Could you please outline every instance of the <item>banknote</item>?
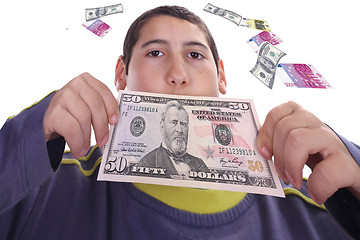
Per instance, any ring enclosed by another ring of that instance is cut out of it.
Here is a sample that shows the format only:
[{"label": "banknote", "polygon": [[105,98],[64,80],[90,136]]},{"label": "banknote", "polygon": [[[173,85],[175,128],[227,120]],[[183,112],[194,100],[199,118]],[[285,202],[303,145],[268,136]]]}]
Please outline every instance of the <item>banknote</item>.
[{"label": "banknote", "polygon": [[278,65],[278,75],[280,79],[284,82],[285,86],[289,87],[306,88],[316,88],[327,89],[332,88],[331,86],[325,79],[316,69],[313,65],[309,64],[300,64],[282,63]]},{"label": "banknote", "polygon": [[271,31],[269,24],[268,25],[267,21],[252,19],[243,18],[240,26],[243,26],[249,28],[265,31]]},{"label": "banknote", "polygon": [[281,43],[282,41],[278,36],[271,32],[265,31],[263,31],[258,34],[254,36],[250,39],[247,42],[250,47],[257,53],[258,53],[259,47],[263,42],[268,42],[272,44],[273,45],[277,45]]},{"label": "banknote", "polygon": [[272,89],[274,82],[277,66],[281,58],[287,54],[278,49],[268,42],[264,42],[260,47],[256,64],[252,70],[250,72],[262,82],[271,89]]},{"label": "banknote", "polygon": [[118,13],[122,13],[123,12],[123,8],[122,4],[117,4],[115,5],[107,6],[103,7],[93,8],[87,8],[85,9],[85,13],[86,21],[90,21],[105,16]]},{"label": "banknote", "polygon": [[98,176],[99,181],[137,182],[154,184],[235,191],[248,192],[284,197],[283,191],[272,161],[264,159],[256,147],[256,139],[259,127],[259,120],[252,100],[183,96],[124,91],[120,91],[118,99],[120,113],[121,117],[117,123],[111,127],[109,140],[105,148]]},{"label": "banknote", "polygon": [[233,22],[234,23],[239,26],[242,19],[242,16],[238,14],[228,10],[221,8],[215,6],[209,3],[205,6],[204,10],[211,13],[222,17]]},{"label": "banknote", "polygon": [[112,28],[107,24],[101,20],[99,19],[96,20],[90,23],[85,23],[81,25],[84,27],[95,34],[96,35],[102,38],[109,33],[109,32]]}]

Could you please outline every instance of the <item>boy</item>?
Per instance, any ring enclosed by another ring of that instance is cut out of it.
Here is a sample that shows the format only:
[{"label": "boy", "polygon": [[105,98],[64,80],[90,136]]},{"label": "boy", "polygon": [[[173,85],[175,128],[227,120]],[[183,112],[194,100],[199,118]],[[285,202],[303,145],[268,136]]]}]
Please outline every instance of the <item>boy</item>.
[{"label": "boy", "polygon": [[[285,191],[295,193],[283,199],[260,195],[231,192],[139,184],[104,182],[96,182],[97,167],[102,155],[102,149],[109,137],[108,124],[114,124],[120,118],[116,100],[106,86],[85,72],[71,81],[64,87],[8,121],[1,130],[0,143],[1,152],[0,159],[0,239],[219,239],[259,239],[324,238],[349,239],[359,233],[359,213],[358,192],[360,188],[359,147],[339,137],[318,119],[295,103],[290,102],[273,109],[268,115],[258,137],[258,146],[263,156],[269,159],[274,155],[276,167],[281,178],[296,187],[299,191],[288,185]],[[143,14],[130,27],[124,43],[124,50],[116,65],[115,82],[117,89],[124,89],[162,93],[207,96],[217,96],[226,93],[226,81],[223,62],[218,55],[214,41],[206,26],[196,15],[181,7],[159,7]],[[301,180],[301,170],[305,163],[314,169],[307,184]],[[340,223],[334,222],[331,216],[320,206],[308,198],[308,192],[318,204],[325,202],[330,212]],[[90,149],[90,128],[92,124],[98,146]],[[65,140],[72,151],[63,155]],[[80,160],[73,159],[72,155]]]}]

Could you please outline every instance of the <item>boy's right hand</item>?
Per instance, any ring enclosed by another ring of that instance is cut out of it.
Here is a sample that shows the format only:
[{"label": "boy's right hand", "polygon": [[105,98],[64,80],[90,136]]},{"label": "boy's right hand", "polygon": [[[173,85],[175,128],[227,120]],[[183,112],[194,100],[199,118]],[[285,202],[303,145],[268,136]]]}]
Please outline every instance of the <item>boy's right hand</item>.
[{"label": "boy's right hand", "polygon": [[84,73],[75,78],[54,94],[46,112],[44,118],[44,130],[46,142],[60,136],[64,137],[71,150],[74,157],[78,158],[85,155],[90,148],[91,126],[92,124],[95,134],[95,136],[98,147],[103,147],[107,142],[109,135],[108,123],[112,125],[116,123],[119,117],[119,111],[117,101],[107,86],[87,73]]}]

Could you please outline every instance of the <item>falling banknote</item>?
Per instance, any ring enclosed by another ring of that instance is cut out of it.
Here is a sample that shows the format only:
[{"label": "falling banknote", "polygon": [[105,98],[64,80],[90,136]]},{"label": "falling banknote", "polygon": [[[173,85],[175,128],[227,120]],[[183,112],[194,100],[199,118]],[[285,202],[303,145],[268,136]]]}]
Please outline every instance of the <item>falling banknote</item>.
[{"label": "falling banknote", "polygon": [[209,3],[205,6],[204,10],[211,13],[222,17],[233,22],[237,25],[239,26],[242,19],[242,18],[243,17],[238,14],[228,10],[217,7]]},{"label": "falling banknote", "polygon": [[274,82],[277,66],[281,58],[286,55],[285,53],[278,49],[268,42],[264,42],[260,47],[256,64],[252,70],[250,72],[262,82],[271,89],[272,89]]},{"label": "falling banknote", "polygon": [[247,41],[247,42],[252,49],[257,53],[258,53],[259,47],[263,42],[268,42],[272,44],[273,45],[277,45],[281,43],[282,41],[280,38],[273,33],[265,31],[262,31],[262,32],[256,35]]},{"label": "falling banknote", "polygon": [[109,6],[104,7],[92,8],[87,8],[85,11],[85,13],[86,21],[90,21],[99,18],[109,15],[123,12],[123,8],[122,4],[118,4]]},{"label": "falling banknote", "polygon": [[243,26],[249,28],[265,31],[271,31],[269,24],[268,25],[267,21],[252,19],[243,18],[242,20],[242,24],[239,26]]},{"label": "falling banknote", "polygon": [[308,88],[314,88],[327,89],[332,88],[331,86],[324,78],[315,68],[312,64],[297,64],[283,63],[278,65],[278,75],[282,80],[287,87]]},{"label": "falling banknote", "polygon": [[95,34],[96,35],[102,38],[109,33],[109,32],[112,28],[107,24],[100,19],[98,19],[96,20],[88,23],[88,22],[82,24],[83,28],[84,27]]},{"label": "falling banknote", "polygon": [[272,161],[264,159],[256,147],[256,139],[259,127],[259,121],[252,100],[182,96],[124,91],[120,91],[118,99],[121,118],[110,130],[110,138],[105,148],[98,176],[98,181],[134,182],[211,189],[248,192],[284,197],[283,191]]}]

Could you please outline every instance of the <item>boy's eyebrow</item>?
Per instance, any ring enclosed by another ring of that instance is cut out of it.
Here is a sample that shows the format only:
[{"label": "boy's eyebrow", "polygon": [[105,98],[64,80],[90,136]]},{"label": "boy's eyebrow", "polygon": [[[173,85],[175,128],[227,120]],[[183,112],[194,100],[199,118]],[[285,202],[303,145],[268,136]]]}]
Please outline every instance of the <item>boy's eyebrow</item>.
[{"label": "boy's eyebrow", "polygon": [[198,41],[191,41],[187,42],[183,45],[188,46],[199,46],[203,48],[208,49],[208,47],[204,44]]},{"label": "boy's eyebrow", "polygon": [[[153,44],[157,44],[168,45],[169,43],[168,41],[161,39],[153,39],[155,40],[150,40],[146,42],[141,45],[141,48],[144,48],[149,45]],[[184,43],[184,46],[199,46],[203,48],[208,49],[208,47],[204,44],[198,41],[189,41]]]},{"label": "boy's eyebrow", "polygon": [[147,46],[151,44],[160,44],[167,45],[168,43],[168,41],[160,39],[153,39],[155,40],[151,40],[146,42],[141,45],[141,48],[145,48]]}]

